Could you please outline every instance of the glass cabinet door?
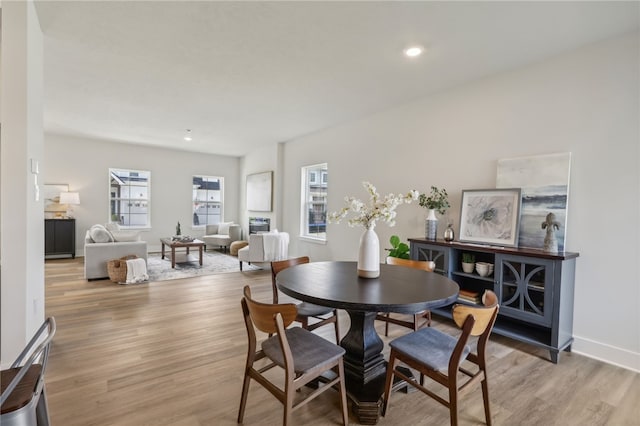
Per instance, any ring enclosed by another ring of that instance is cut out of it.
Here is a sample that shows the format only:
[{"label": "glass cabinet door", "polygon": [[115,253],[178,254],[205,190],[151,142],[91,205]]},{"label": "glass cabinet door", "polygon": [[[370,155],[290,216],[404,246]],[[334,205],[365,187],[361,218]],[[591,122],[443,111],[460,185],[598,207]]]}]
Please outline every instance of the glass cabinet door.
[{"label": "glass cabinet door", "polygon": [[435,270],[433,271],[444,275],[448,275],[449,269],[448,263],[449,261],[449,248],[435,245],[421,244],[411,244],[411,254],[410,252],[411,259],[431,261],[435,262]]},{"label": "glass cabinet door", "polygon": [[496,265],[498,274],[497,281],[497,290],[500,303],[500,313],[506,315],[547,326],[551,324],[553,307],[552,302],[553,288],[552,284],[553,272],[553,262],[542,259],[527,258],[518,256],[501,255],[496,257]]}]

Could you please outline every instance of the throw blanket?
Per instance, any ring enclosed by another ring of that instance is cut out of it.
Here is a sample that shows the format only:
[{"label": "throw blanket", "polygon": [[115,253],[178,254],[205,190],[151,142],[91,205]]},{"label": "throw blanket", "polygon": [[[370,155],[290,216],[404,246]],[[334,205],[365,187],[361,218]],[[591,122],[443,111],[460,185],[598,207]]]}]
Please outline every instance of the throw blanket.
[{"label": "throw blanket", "polygon": [[144,259],[140,258],[127,260],[127,273],[126,280],[125,284],[141,283],[149,279],[147,272],[146,263]]},{"label": "throw blanket", "polygon": [[289,235],[285,231],[280,233],[266,233],[262,234],[263,241],[264,261],[275,261],[287,259],[288,253]]}]

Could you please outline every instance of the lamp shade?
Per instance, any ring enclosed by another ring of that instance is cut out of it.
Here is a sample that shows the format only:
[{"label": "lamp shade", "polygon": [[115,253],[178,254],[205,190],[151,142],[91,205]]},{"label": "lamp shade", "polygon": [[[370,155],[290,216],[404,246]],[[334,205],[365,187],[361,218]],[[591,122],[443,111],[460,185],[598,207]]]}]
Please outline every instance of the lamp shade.
[{"label": "lamp shade", "polygon": [[79,193],[77,192],[62,192],[60,193],[59,202],[60,204],[77,205],[81,204],[80,203]]}]

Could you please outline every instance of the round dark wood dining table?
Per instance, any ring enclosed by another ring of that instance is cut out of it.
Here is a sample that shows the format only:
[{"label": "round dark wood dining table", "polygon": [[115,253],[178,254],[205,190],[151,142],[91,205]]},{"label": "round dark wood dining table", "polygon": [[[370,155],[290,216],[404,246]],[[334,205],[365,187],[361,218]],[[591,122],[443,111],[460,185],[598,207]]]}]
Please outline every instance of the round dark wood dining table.
[{"label": "round dark wood dining table", "polygon": [[447,305],[456,301],[459,290],[457,283],[439,274],[406,267],[382,264],[379,278],[361,278],[357,276],[356,262],[328,261],[297,265],[281,271],[276,277],[277,286],[283,293],[300,300],[320,305],[342,309],[348,312],[351,322],[349,330],[339,343],[346,351],[344,359],[347,392],[354,412],[361,424],[376,424],[379,416],[386,370],[386,363],[382,354],[383,344],[373,325],[377,312],[413,313]]}]

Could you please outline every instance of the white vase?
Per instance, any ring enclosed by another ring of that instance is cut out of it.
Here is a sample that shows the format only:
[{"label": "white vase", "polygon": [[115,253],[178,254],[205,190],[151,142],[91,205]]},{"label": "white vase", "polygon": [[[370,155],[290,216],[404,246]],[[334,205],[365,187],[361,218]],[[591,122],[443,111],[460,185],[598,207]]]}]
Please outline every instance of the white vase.
[{"label": "white vase", "polygon": [[374,226],[365,230],[360,239],[358,259],[357,266],[358,276],[365,278],[377,278],[380,273],[380,255],[379,240],[377,235],[374,230]]},{"label": "white vase", "polygon": [[438,221],[435,214],[435,209],[428,209],[428,215],[425,222],[425,239],[435,240],[437,235],[437,225]]}]

